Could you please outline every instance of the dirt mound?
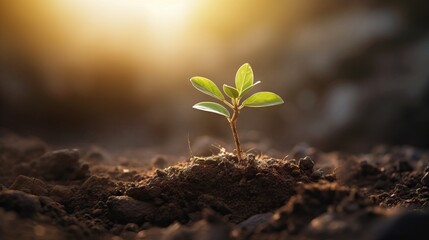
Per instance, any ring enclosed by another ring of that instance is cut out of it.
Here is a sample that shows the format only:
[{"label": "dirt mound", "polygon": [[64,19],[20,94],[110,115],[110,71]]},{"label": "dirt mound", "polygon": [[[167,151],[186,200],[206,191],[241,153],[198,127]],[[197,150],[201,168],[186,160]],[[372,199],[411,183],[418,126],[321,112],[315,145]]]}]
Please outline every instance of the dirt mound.
[{"label": "dirt mound", "polygon": [[270,211],[279,207],[296,193],[294,188],[297,182],[306,183],[316,180],[312,176],[314,163],[309,158],[303,159],[298,163],[296,161],[267,158],[255,159],[254,155],[250,155],[242,162],[238,162],[236,156],[223,152],[216,156],[203,158],[195,157],[184,163],[161,170],[157,169],[153,176],[145,179],[135,186],[126,190],[126,195],[138,200],[153,204],[157,206],[156,210],[147,215],[142,221],[147,221],[164,227],[175,221],[185,223],[191,220],[198,220],[201,209],[210,208],[227,217],[229,221],[238,223],[253,215]]},{"label": "dirt mound", "polygon": [[[9,143],[0,143],[0,171],[5,174],[0,176],[0,239],[53,239],[57,236],[62,239],[109,239],[113,237],[120,239],[349,239],[391,239],[405,232],[414,239],[425,239],[429,231],[424,227],[428,217],[429,187],[429,153],[408,147],[394,148],[379,147],[369,154],[353,155],[342,153],[324,153],[305,146],[296,147],[291,155],[298,159],[278,159],[250,154],[240,163],[233,154],[224,151],[209,157],[194,157],[162,169],[171,162],[165,159],[148,157],[144,163],[139,159],[135,162],[123,157],[121,161],[115,161],[113,156],[108,156],[109,162],[97,157],[97,161],[87,159],[90,154],[71,149],[51,151],[43,144],[34,140],[29,141],[19,140],[16,145]],[[304,156],[309,153],[312,158]]]}]

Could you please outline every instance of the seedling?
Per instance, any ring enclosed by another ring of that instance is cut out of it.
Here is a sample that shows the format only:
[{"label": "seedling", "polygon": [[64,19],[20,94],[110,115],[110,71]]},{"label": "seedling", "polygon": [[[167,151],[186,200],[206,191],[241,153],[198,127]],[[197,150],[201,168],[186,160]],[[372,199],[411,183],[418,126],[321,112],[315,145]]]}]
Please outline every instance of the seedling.
[{"label": "seedling", "polygon": [[230,125],[236,148],[238,161],[242,161],[242,152],[236,126],[239,113],[242,108],[247,107],[265,107],[277,105],[284,103],[283,99],[275,93],[269,92],[259,92],[255,93],[243,101],[240,100],[255,86],[260,83],[260,81],[254,82],[254,77],[252,68],[248,63],[244,63],[237,71],[235,79],[235,87],[224,84],[223,89],[224,93],[229,97],[231,101],[227,101],[222,93],[214,82],[206,78],[197,76],[190,79],[193,86],[198,90],[210,96],[215,98],[232,109],[232,117],[228,110],[222,105],[215,102],[201,102],[194,105],[193,108],[204,111],[215,113],[226,117]]}]

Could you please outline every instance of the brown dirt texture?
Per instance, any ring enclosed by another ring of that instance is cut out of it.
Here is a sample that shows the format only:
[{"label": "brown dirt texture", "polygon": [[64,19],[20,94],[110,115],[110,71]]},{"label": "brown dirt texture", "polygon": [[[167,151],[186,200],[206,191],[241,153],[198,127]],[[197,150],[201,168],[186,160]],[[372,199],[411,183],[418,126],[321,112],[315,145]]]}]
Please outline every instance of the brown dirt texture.
[{"label": "brown dirt texture", "polygon": [[205,157],[194,156],[184,159],[160,156],[142,157],[118,156],[96,147],[81,150],[75,149],[52,149],[40,139],[9,136],[0,140],[0,239],[235,239],[427,239],[429,218],[429,153],[412,147],[392,147],[380,146],[365,154],[352,154],[337,152],[325,153],[304,145],[297,145],[281,159],[250,152],[241,163],[235,155],[220,148],[218,153]]}]

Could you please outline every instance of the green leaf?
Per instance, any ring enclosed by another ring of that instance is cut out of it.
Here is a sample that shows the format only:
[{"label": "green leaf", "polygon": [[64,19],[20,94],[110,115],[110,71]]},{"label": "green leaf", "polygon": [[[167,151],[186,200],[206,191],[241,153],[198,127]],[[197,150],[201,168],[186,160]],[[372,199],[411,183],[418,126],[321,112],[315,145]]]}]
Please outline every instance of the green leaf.
[{"label": "green leaf", "polygon": [[221,100],[225,100],[224,96],[214,82],[206,78],[202,77],[194,77],[190,79],[190,80],[193,86],[198,90],[208,95],[218,99]]},{"label": "green leaf", "polygon": [[228,110],[223,106],[217,103],[211,102],[201,102],[196,104],[192,107],[195,109],[201,110],[203,111],[215,113],[226,117],[229,118],[230,116],[230,114]]},{"label": "green leaf", "polygon": [[253,71],[251,67],[248,63],[244,63],[237,71],[235,81],[236,87],[240,95],[242,94],[243,90],[253,85],[254,79]]},{"label": "green leaf", "polygon": [[248,92],[255,86],[260,83],[261,83],[261,81],[257,81],[257,82],[243,90],[240,95],[241,98],[243,96]]},{"label": "green leaf", "polygon": [[234,99],[238,97],[239,95],[238,91],[235,88],[225,84],[223,86],[223,90],[228,97],[229,95],[229,97]]},{"label": "green leaf", "polygon": [[243,102],[242,105],[248,107],[264,107],[278,105],[284,103],[283,99],[281,97],[274,93],[270,92],[259,92],[252,95]]}]

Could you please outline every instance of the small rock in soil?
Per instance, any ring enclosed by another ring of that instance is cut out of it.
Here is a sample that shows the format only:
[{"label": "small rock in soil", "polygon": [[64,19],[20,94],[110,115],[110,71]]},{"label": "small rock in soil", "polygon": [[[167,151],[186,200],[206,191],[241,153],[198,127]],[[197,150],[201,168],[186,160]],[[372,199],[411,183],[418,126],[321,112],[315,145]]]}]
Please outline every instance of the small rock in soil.
[{"label": "small rock in soil", "polygon": [[314,162],[310,157],[306,156],[306,157],[299,159],[298,164],[301,170],[308,172],[313,172]]},{"label": "small rock in soil", "polygon": [[111,189],[115,187],[116,185],[111,181],[107,178],[94,176],[92,176],[86,180],[80,187],[79,191],[82,192],[97,192],[101,193],[106,194],[111,191]]},{"label": "small rock in soil", "polygon": [[41,210],[41,206],[38,197],[33,195],[27,194],[21,191],[13,190],[7,190],[0,192],[0,207],[6,209],[4,210],[13,211],[23,217],[30,217],[34,215]]},{"label": "small rock in soil", "polygon": [[303,228],[316,216],[326,211],[330,205],[336,205],[343,201],[346,197],[351,196],[351,189],[337,185],[339,184],[324,182],[326,183],[317,183],[302,185],[298,190],[298,195],[292,196],[286,204],[275,212],[270,222],[264,228],[268,231],[286,230],[291,233],[295,233]]},{"label": "small rock in soil", "polygon": [[10,187],[10,189],[23,191],[24,192],[35,195],[42,196],[47,196],[48,194],[48,186],[41,180],[36,178],[32,178],[25,176],[21,175],[16,178],[14,182]]},{"label": "small rock in soil", "polygon": [[311,176],[312,178],[317,180],[323,177],[323,171],[319,169],[315,171],[311,174]]},{"label": "small rock in soil", "polygon": [[68,199],[64,199],[68,208],[75,211],[79,211],[84,210],[92,213],[93,207],[98,208],[97,205],[100,201],[106,201],[108,197],[117,194],[117,185],[112,181],[108,178],[102,177],[92,176],[86,180],[77,190],[73,192],[72,196]]},{"label": "small rock in soil", "polygon": [[378,168],[372,165],[371,165],[366,161],[362,161],[361,163],[360,161],[360,166],[361,174],[364,176],[368,176],[380,174],[381,172]]},{"label": "small rock in soil", "polygon": [[71,197],[72,197],[73,192],[72,191],[69,187],[61,185],[56,185],[54,186],[53,186],[50,192],[50,197],[56,201],[62,203],[66,201]]},{"label": "small rock in soil", "polygon": [[147,216],[153,214],[156,209],[154,205],[150,203],[137,200],[127,196],[112,196],[108,198],[107,204],[112,214],[113,219],[117,220],[123,223],[127,223],[129,222],[136,223],[140,223],[144,222]]},{"label": "small rock in soil", "polygon": [[47,180],[68,180],[81,179],[85,177],[89,174],[88,166],[86,165],[81,166],[79,162],[80,155],[78,150],[74,149],[63,149],[47,153],[40,158],[36,163],[36,169],[38,174]]},{"label": "small rock in soil", "polygon": [[327,174],[324,176],[324,180],[325,179],[330,182],[333,182],[337,180],[336,175],[333,173],[329,173],[331,174]]}]

